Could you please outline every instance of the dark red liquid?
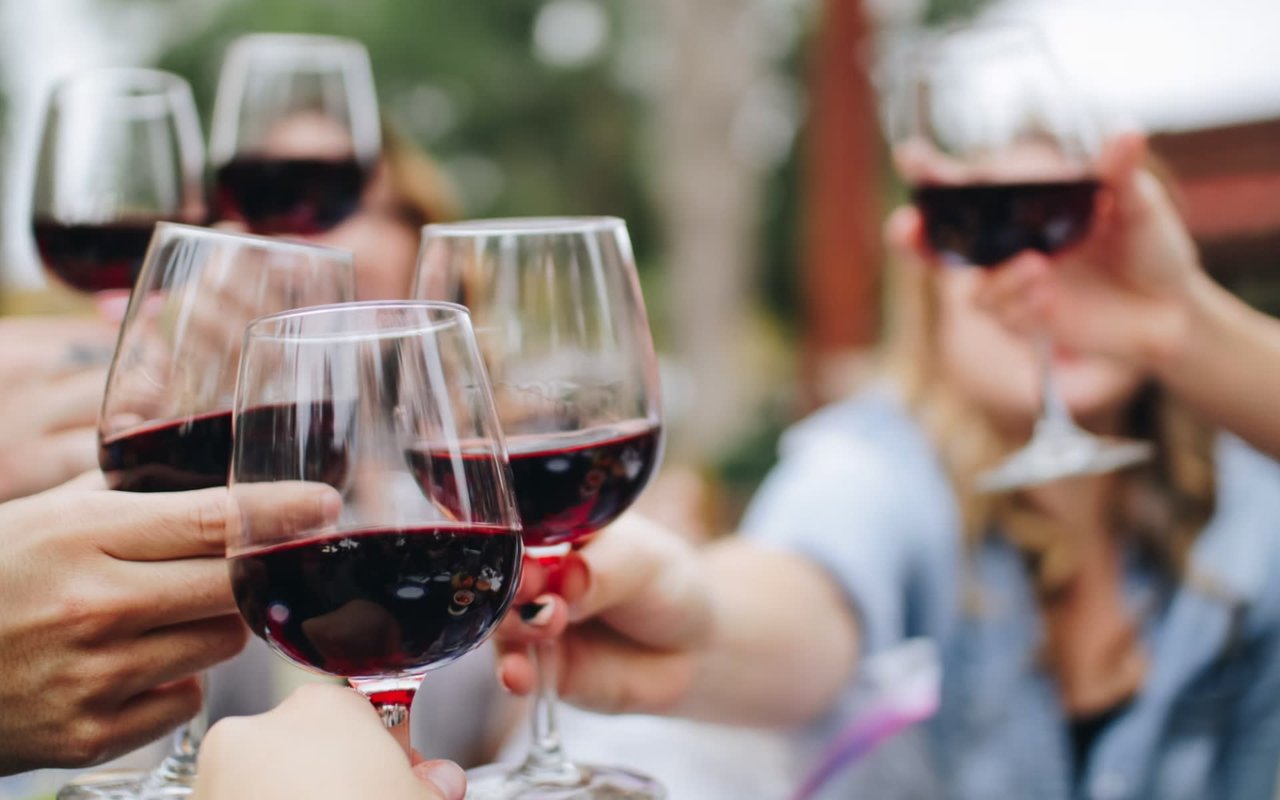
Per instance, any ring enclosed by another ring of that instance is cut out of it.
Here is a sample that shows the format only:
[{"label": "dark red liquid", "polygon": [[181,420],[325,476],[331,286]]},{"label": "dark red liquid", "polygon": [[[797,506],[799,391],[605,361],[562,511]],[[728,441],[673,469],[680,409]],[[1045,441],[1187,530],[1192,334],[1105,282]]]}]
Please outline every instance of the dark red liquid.
[{"label": "dark red liquid", "polygon": [[226,163],[215,172],[217,210],[218,218],[245,222],[254,232],[269,234],[305,234],[323,231],[334,227],[356,211],[368,172],[357,160],[295,159],[278,159],[255,157],[241,157]]},{"label": "dark red liquid", "polygon": [[229,560],[232,584],[239,608],[251,629],[292,661],[330,674],[347,677],[373,677],[417,672],[455,659],[482,643],[507,610],[517,585],[522,548],[514,529],[479,526],[364,530],[280,545],[235,556]]},{"label": "dark red liquid", "polygon": [[144,492],[184,491],[226,485],[232,441],[232,420],[230,411],[226,411],[156,424],[135,429],[100,442],[99,462],[111,488],[125,491]]},{"label": "dark red liquid", "polygon": [[[523,525],[523,541],[529,547],[539,547],[583,540],[620,516],[635,501],[650,479],[659,455],[660,428],[639,423],[632,426],[603,427],[572,434],[509,437],[508,442],[516,498]],[[434,488],[436,497],[453,498],[454,479],[451,460],[420,450],[409,454],[419,481],[425,486]]]},{"label": "dark red liquid", "polygon": [[956,186],[924,185],[913,189],[913,200],[923,214],[927,241],[944,260],[985,267],[996,265],[1025,250],[1053,254],[1083,239],[1088,232],[1100,184],[1095,179],[1059,182],[983,184]]},{"label": "dark red liquid", "polygon": [[128,290],[132,288],[147,250],[156,219],[142,219],[103,224],[69,224],[47,219],[36,219],[33,224],[35,240],[41,258],[47,269],[72,288],[82,292],[96,292],[108,290]]},{"label": "dark red liquid", "polygon": [[[183,491],[226,485],[232,453],[232,416],[229,410],[143,426],[109,438],[100,443],[99,463],[113,489],[141,492]],[[241,459],[241,481],[288,479],[322,481],[341,488],[347,472],[346,452],[333,436],[335,408],[332,403],[315,403],[299,407],[290,405],[265,406],[241,412],[238,435],[243,442],[247,457]],[[282,465],[280,452],[292,454],[296,463]]]}]

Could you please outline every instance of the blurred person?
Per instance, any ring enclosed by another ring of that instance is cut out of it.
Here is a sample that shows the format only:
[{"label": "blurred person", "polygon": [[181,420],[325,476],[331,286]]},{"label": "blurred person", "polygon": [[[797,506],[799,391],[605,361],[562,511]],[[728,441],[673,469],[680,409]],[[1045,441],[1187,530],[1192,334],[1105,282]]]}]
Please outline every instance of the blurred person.
[{"label": "blurred person", "polygon": [[[77,767],[101,762],[158,737],[195,713],[202,699],[196,673],[238,653],[248,638],[235,604],[223,555],[229,527],[241,524],[239,511],[223,488],[181,493],[133,494],[105,490],[100,474],[90,474],[65,485],[33,496],[0,504],[0,526],[5,544],[0,557],[0,663],[5,679],[0,690],[0,776],[46,766]],[[273,502],[256,511],[254,523],[287,528],[325,524],[336,516],[340,504],[330,487],[272,484]]]},{"label": "blurred person", "polygon": [[[926,264],[913,211],[899,210],[886,226],[889,243],[903,266],[893,274],[892,311],[882,382],[797,424],[783,440],[781,459],[743,518],[742,535],[699,548],[637,517],[622,521],[582,549],[558,599],[529,623],[513,617],[503,625],[501,675],[508,688],[527,693],[534,677],[523,645],[568,628],[562,639],[562,694],[586,708],[682,716],[735,725],[794,727],[791,740],[807,762],[831,739],[854,707],[860,662],[912,637],[932,637],[941,652],[943,681],[940,710],[927,725],[877,752],[845,776],[829,796],[985,798],[1028,797],[1271,799],[1280,751],[1280,585],[1269,578],[1280,566],[1280,467],[1233,437],[1218,434],[1174,399],[1157,369],[1060,346],[1053,365],[1072,415],[1092,432],[1146,438],[1157,445],[1154,461],[1130,471],[1065,480],[1003,495],[979,494],[974,478],[1026,439],[1039,403],[1033,347],[986,310],[1001,276]],[[1078,250],[1053,262],[1097,252],[1141,275],[1190,246],[1128,141],[1113,142],[1100,177],[1117,195]],[[1062,319],[1064,337],[1081,321]]]},{"label": "blurred person", "polygon": [[201,749],[194,800],[275,800],[288,797],[305,797],[311,800],[346,800],[359,797],[376,797],[382,800],[463,800],[466,777],[460,768],[448,761],[426,761],[416,755],[412,765],[397,742],[388,734],[372,705],[352,689],[315,685],[300,688],[274,710],[254,717],[235,717],[222,720],[211,728]]}]

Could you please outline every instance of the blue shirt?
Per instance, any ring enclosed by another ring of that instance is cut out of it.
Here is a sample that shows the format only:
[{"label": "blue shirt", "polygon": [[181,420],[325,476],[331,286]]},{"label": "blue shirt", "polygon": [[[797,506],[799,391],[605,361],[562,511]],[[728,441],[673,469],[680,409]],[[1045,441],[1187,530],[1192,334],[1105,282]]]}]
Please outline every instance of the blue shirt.
[{"label": "blue shirt", "polygon": [[[1044,633],[1033,586],[1019,553],[999,536],[990,537],[974,552],[965,551],[956,499],[931,442],[892,394],[878,390],[830,407],[795,426],[783,440],[782,457],[749,508],[742,528],[760,542],[802,553],[824,568],[844,591],[860,625],[863,653],[871,655],[909,637],[927,636],[938,642],[944,663],[940,712],[928,725],[887,745],[853,768],[823,797],[974,800],[1139,800],[1273,800],[1280,747],[1280,466],[1228,436],[1217,444],[1218,502],[1214,516],[1193,547],[1192,571],[1213,581],[1215,592],[1204,592],[1196,582],[1174,583],[1135,557],[1126,564],[1126,599],[1141,621],[1150,665],[1141,694],[1097,739],[1077,785],[1073,785],[1067,722],[1055,681],[1038,660]],[[833,735],[853,700],[848,699],[800,736],[814,746]],[[971,610],[961,603],[967,580],[979,588],[980,610]]]}]

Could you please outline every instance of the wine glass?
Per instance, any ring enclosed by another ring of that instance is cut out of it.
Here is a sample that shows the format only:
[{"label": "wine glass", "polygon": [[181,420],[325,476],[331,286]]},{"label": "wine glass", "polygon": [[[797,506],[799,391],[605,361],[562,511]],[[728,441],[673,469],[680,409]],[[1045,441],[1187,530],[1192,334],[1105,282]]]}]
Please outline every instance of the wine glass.
[{"label": "wine glass", "polygon": [[381,140],[377,102],[368,54],[361,43],[340,37],[288,34],[252,34],[238,38],[228,49],[219,80],[210,138],[210,161],[214,171],[216,213],[219,219],[242,222],[254,232],[268,234],[312,234],[331,229],[356,211],[367,179],[380,154]]},{"label": "wine glass", "polygon": [[[148,492],[181,491],[226,485],[231,457],[234,390],[244,331],[250,321],[265,314],[311,305],[352,300],[355,290],[351,255],[343,251],[171,223],[159,223],[129,302],[108,378],[101,416],[99,461],[111,489]],[[59,799],[182,797],[190,793],[205,721],[202,713],[175,733],[172,748],[160,765],[144,776],[124,776],[103,782],[91,776],[63,787]]]},{"label": "wine glass", "polygon": [[[1089,232],[1100,192],[1106,191],[1094,173],[1099,135],[1091,116],[1071,92],[1034,28],[1003,22],[954,29],[928,39],[914,53],[890,114],[890,133],[899,170],[912,186],[912,199],[922,214],[926,240],[942,262],[990,269],[1029,249],[1051,257],[1081,242]],[[985,491],[1006,491],[1069,477],[1118,470],[1151,458],[1150,443],[1096,436],[1076,425],[1054,379],[1051,340],[1043,333],[1035,341],[1040,368],[1041,408],[1030,442],[977,479],[978,488]]]},{"label": "wine glass", "polygon": [[[425,672],[451,662],[479,645],[495,628],[515,596],[523,552],[505,445],[466,309],[449,303],[369,302],[320,307],[274,315],[255,322],[248,330],[236,398],[232,490],[245,524],[228,536],[231,581],[240,610],[250,629],[286,659],[311,670],[345,678],[378,708],[386,725],[409,751],[409,709]],[[284,530],[254,525],[255,506],[279,501],[271,486],[281,481],[319,482],[332,486],[342,512],[327,527]]]},{"label": "wine glass", "polygon": [[189,85],[177,75],[151,69],[107,68],[78,72],[55,84],[45,115],[33,196],[33,232],[42,261],[49,272],[77,292],[97,293],[100,301],[109,304],[114,297],[122,307],[141,266],[155,222],[166,220],[203,224],[206,214],[203,192],[204,152],[197,113]]},{"label": "wine glass", "polygon": [[[661,456],[659,382],[654,351],[625,222],[615,218],[530,218],[426,225],[414,291],[415,297],[454,300],[470,308],[493,387],[511,459],[516,499],[529,552],[554,571],[566,553],[623,513],[644,489]],[[666,793],[653,778],[616,767],[573,763],[562,750],[556,720],[557,668],[553,644],[541,644],[532,650],[540,675],[533,713],[533,747],[522,764],[488,766],[469,772],[468,798],[661,798]]]}]

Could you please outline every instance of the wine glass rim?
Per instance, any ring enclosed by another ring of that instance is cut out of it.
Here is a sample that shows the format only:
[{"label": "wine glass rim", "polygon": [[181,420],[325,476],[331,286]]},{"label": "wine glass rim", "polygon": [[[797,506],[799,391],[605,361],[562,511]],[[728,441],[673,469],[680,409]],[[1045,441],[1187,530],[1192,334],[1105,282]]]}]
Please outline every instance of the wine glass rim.
[{"label": "wine glass rim", "polygon": [[[326,343],[400,338],[463,324],[470,330],[470,311],[463,305],[447,301],[427,300],[375,300],[325,304],[277,312],[256,319],[247,324],[245,339]],[[428,312],[428,319],[416,323],[411,321],[392,327],[358,326],[348,330],[336,331],[329,330],[309,331],[292,328],[286,331],[281,329],[284,323],[332,315],[357,315],[362,313],[396,309]]]},{"label": "wine glass rim", "polygon": [[353,256],[350,251],[326,245],[282,239],[244,232],[226,230],[170,221],[157,221],[155,232],[156,236],[162,231],[172,230],[190,237],[243,241],[265,249],[310,253],[333,258],[339,258],[349,265],[353,264]]},{"label": "wine glass rim", "polygon": [[75,88],[86,88],[102,82],[125,87],[134,92],[134,97],[164,96],[175,92],[190,93],[189,83],[181,76],[169,71],[144,67],[122,66],[80,68],[61,76],[54,82],[53,95]]},{"label": "wine glass rim", "polygon": [[422,237],[461,237],[479,234],[496,235],[557,235],[591,233],[625,228],[625,221],[619,216],[592,216],[507,217],[428,223],[422,227]]},{"label": "wine glass rim", "polygon": [[309,49],[321,46],[358,52],[367,54],[367,48],[359,40],[349,37],[327,34],[296,33],[290,32],[250,32],[237,37],[230,45],[230,50],[237,50],[260,46],[265,43],[273,45],[271,49],[262,51],[265,55],[277,55],[281,49],[292,51],[299,49]]}]

